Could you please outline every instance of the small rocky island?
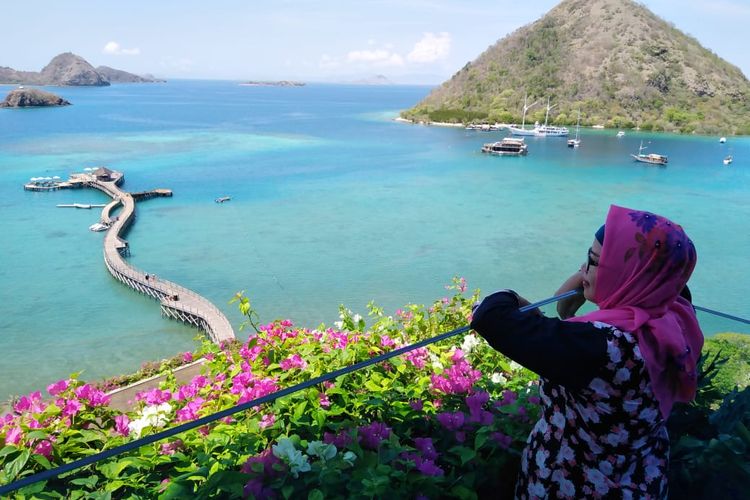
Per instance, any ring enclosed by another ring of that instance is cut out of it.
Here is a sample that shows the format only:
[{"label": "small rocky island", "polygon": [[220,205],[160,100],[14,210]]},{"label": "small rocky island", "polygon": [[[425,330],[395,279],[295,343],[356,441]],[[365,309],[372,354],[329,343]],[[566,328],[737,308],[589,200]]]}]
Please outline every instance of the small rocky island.
[{"label": "small rocky island", "polygon": [[64,106],[72,104],[63,98],[55,94],[37,89],[29,88],[20,88],[12,91],[7,95],[4,101],[0,102],[0,108],[40,107],[59,106]]},{"label": "small rocky island", "polygon": [[250,81],[239,84],[245,86],[265,86],[288,87],[298,87],[305,86],[305,82],[291,81],[284,80],[280,81]]}]

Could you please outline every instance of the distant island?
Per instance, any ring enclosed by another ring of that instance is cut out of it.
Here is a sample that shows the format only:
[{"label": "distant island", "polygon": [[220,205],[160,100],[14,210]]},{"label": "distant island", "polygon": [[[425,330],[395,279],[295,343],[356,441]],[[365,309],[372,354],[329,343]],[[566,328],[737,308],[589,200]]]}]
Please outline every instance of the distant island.
[{"label": "distant island", "polygon": [[385,76],[380,74],[369,77],[357,80],[351,82],[352,84],[363,85],[393,85],[393,82]]},{"label": "distant island", "polygon": [[20,88],[11,91],[0,104],[0,108],[42,107],[57,106],[64,106],[72,104],[63,98],[55,94],[37,89],[32,89]]},{"label": "distant island", "polygon": [[299,87],[307,85],[303,82],[282,80],[283,81],[250,81],[241,83],[238,85],[245,86],[264,86],[287,87]]},{"label": "distant island", "polygon": [[564,0],[538,20],[511,33],[488,48],[412,108],[401,113],[402,118],[415,122],[477,123],[521,123],[525,95],[534,106],[526,113],[526,124],[545,121],[547,98],[551,99],[550,123],[556,125],[576,125],[579,110],[581,126],[603,124],[607,127],[703,134],[750,134],[750,83],[742,71],[702,46],[698,41],[657,16],[641,4],[631,0]]},{"label": "distant island", "polygon": [[0,67],[0,84],[46,85],[51,86],[107,86],[111,83],[150,83],[162,81],[148,76],[141,76],[104,66],[100,66],[96,69],[80,56],[67,52],[54,57],[40,72],[24,71],[18,71],[8,67]]}]

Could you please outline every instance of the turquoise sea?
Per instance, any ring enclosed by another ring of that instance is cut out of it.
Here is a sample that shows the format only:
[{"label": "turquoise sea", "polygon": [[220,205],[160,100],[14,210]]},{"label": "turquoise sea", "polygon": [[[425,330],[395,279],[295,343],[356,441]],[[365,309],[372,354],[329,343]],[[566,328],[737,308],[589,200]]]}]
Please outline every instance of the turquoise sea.
[{"label": "turquoise sea", "polygon": [[[94,190],[30,193],[21,188],[30,177],[66,175],[98,164],[126,173],[125,190],[136,191],[159,187],[172,188],[175,197],[139,202],[137,222],[127,236],[135,266],[198,291],[219,306],[236,326],[243,318],[229,301],[236,291],[246,290],[264,321],[284,317],[309,327],[337,320],[339,303],[363,314],[371,299],[391,312],[408,302],[428,303],[443,296],[452,276],[462,276],[485,292],[511,287],[531,300],[545,298],[584,261],[587,250],[611,203],[658,212],[682,224],[696,243],[700,261],[690,283],[696,304],[741,316],[750,314],[750,138],[729,137],[725,145],[718,138],[631,132],[619,140],[612,130],[582,130],[582,147],[569,151],[563,139],[531,139],[527,158],[486,157],[479,152],[482,143],[500,139],[504,134],[394,123],[398,111],[412,106],[429,92],[429,87],[310,85],[295,88],[238,86],[237,82],[175,81],[164,84],[50,89],[74,103],[68,108],[0,111],[0,399],[42,387],[77,370],[88,380],[135,370],[143,363],[194,348],[198,331],[160,317],[158,304],[116,282],[106,271],[102,257],[102,234],[87,230],[99,217],[99,210],[57,209],[58,203],[105,203],[109,199]],[[636,163],[629,158],[643,140],[651,152],[670,155],[666,169]],[[705,332],[748,331],[747,326],[700,314]],[[730,152],[736,160],[727,168],[721,161]],[[232,196],[228,203],[213,203],[218,196]]]}]

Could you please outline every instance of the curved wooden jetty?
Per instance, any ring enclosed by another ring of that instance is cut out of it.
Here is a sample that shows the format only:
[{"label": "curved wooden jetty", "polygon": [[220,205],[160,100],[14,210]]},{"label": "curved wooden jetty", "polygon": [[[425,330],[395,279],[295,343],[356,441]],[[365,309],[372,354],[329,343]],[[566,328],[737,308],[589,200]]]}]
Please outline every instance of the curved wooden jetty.
[{"label": "curved wooden jetty", "polygon": [[[119,281],[134,289],[159,301],[163,315],[190,324],[207,333],[211,340],[217,343],[236,339],[233,328],[221,311],[205,298],[194,292],[177,284],[144,272],[129,264],[123,257],[129,253],[129,244],[121,236],[135,220],[135,200],[159,196],[172,196],[171,190],[162,189],[132,194],[119,189],[124,177],[120,172],[108,171],[108,175],[82,174],[73,174],[67,183],[61,183],[60,187],[75,188],[90,187],[101,191],[114,199],[102,209],[102,222],[109,224],[104,240],[104,261],[109,272]],[[122,212],[116,217],[112,217],[112,212],[117,206],[122,206]]]}]

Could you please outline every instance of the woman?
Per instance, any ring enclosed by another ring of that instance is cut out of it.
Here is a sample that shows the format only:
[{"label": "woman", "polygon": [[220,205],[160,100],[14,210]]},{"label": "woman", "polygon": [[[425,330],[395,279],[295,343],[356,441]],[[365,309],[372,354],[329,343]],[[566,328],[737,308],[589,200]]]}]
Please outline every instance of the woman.
[{"label": "woman", "polygon": [[[669,442],[665,424],[674,401],[692,401],[696,388],[696,367],[704,340],[691,304],[680,296],[696,264],[696,249],[680,226],[662,217],[612,205],[604,226],[598,231],[581,270],[565,282],[561,291],[582,287],[584,298],[598,305],[598,311],[563,321],[531,312],[521,313],[518,308],[529,303],[510,290],[487,296],[475,310],[471,326],[496,349],[540,375],[541,416],[528,439],[515,492],[518,498],[586,498],[590,497],[667,498]],[[568,301],[557,306],[563,317],[571,316],[584,301]]]}]

